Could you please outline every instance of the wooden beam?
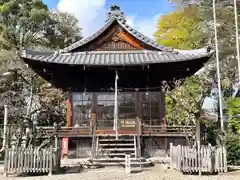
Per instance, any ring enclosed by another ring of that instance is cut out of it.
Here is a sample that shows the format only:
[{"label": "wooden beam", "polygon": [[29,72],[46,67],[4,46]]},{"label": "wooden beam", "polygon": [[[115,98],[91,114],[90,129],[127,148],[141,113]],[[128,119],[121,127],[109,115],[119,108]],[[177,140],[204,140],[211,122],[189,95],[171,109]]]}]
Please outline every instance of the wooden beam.
[{"label": "wooden beam", "polygon": [[133,46],[140,50],[140,49],[144,49],[143,48],[137,41],[136,43],[136,39],[135,41],[131,36],[127,34],[122,31],[120,32],[119,32],[118,36]]}]

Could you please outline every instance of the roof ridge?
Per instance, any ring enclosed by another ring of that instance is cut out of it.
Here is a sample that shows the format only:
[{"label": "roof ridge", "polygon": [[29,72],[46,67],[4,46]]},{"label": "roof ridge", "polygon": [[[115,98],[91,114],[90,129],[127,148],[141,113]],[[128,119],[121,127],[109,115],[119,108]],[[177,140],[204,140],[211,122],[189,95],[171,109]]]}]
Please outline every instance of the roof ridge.
[{"label": "roof ridge", "polygon": [[85,51],[70,53],[62,53],[58,55],[70,55],[85,54],[128,54],[130,53],[135,54],[139,54],[154,53],[163,53],[162,51],[158,51],[144,50],[126,50],[122,51]]},{"label": "roof ridge", "polygon": [[27,49],[22,50],[20,53],[22,57],[26,57],[27,55],[31,55],[46,56],[44,57],[51,56],[59,56],[57,55],[66,56],[72,55],[70,56],[79,55],[83,55],[106,54],[130,54],[128,53],[135,54],[157,54],[164,55],[171,54],[188,55],[192,55],[207,54],[212,55],[215,51],[211,49],[210,51],[208,48],[204,47],[205,48],[201,48],[192,50],[175,50],[174,53],[167,51],[149,50],[132,50],[114,51],[91,51],[73,52],[75,53],[68,52],[64,53],[50,52],[44,52],[35,50]]}]

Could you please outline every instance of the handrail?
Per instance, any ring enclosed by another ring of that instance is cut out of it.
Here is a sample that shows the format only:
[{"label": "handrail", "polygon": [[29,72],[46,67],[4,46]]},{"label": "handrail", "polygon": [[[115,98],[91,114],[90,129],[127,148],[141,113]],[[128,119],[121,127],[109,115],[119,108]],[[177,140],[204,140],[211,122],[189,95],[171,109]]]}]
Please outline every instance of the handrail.
[{"label": "handrail", "polygon": [[[147,125],[148,126],[144,125],[143,126],[143,133],[146,134],[150,133],[154,134],[161,133],[189,133],[193,132],[196,127],[197,126],[164,126],[164,127],[161,125],[155,125],[151,126]],[[151,132],[148,132],[149,131]]]},{"label": "handrail", "polygon": [[[192,128],[196,126],[183,126],[177,125],[179,126],[170,125],[166,125],[165,127],[172,128],[185,128],[183,127],[188,128]],[[161,127],[163,127],[162,125],[143,125],[143,127],[145,127],[149,128],[147,127],[151,128],[155,128],[156,126],[156,128]]]},{"label": "handrail", "polygon": [[[192,126],[180,126],[176,127],[172,126],[167,126],[163,128],[162,126],[142,126],[141,124],[141,131],[150,130],[157,131],[161,131],[163,130],[167,132],[168,131],[175,131],[177,132],[187,130],[192,130],[196,127]],[[91,126],[87,126],[89,127],[63,127],[59,128],[59,131],[57,132],[63,132],[63,131],[65,132],[70,131],[68,132],[82,130],[87,130],[91,131],[90,127],[94,128]],[[49,132],[49,131],[53,131],[55,129],[52,127],[37,127],[37,131],[39,131],[41,130]],[[105,129],[100,129],[103,130]],[[107,130],[106,128],[105,130]]]},{"label": "handrail", "polygon": [[[68,127],[62,126],[64,127],[60,127],[60,130],[66,130],[73,129],[71,130],[83,129],[87,129],[91,127],[89,126],[75,127]],[[38,130],[42,129],[43,130],[52,130],[55,128],[52,126],[37,126],[36,129]]]},{"label": "handrail", "polygon": [[[141,120],[139,120],[140,122],[138,123],[137,119],[136,122],[136,128],[135,130],[137,134],[138,130],[140,134],[146,134],[150,133],[154,134],[161,133],[159,134],[166,133],[185,133],[183,132],[189,133],[193,132],[196,127],[194,126],[171,126],[173,125],[169,126],[168,125],[163,127],[163,125],[145,125],[141,123]],[[81,132],[85,134],[88,133],[84,131],[88,131],[91,135],[95,136],[96,134],[92,131],[97,131],[93,128],[96,128],[97,124],[97,122],[94,123],[89,126],[71,127],[60,127],[58,132],[56,133],[60,135],[61,134],[68,133],[69,135]],[[47,133],[47,134],[52,132],[54,128],[49,126],[38,126],[37,129],[38,132],[40,132]],[[98,130],[107,131],[107,129],[106,129],[100,129]],[[101,134],[99,131],[98,134]],[[124,129],[121,130],[124,131]]]}]

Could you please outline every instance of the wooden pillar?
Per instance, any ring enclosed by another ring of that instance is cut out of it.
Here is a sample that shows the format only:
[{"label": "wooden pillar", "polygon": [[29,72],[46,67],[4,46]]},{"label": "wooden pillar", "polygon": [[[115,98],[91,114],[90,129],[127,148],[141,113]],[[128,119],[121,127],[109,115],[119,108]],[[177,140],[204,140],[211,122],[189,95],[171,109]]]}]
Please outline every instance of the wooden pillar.
[{"label": "wooden pillar", "polygon": [[166,116],[165,97],[165,93],[161,90],[159,93],[159,116],[163,130],[164,129],[165,131],[166,127],[166,121],[165,116]]},{"label": "wooden pillar", "polygon": [[[166,111],[165,108],[166,108],[165,105],[165,93],[161,90],[160,89],[159,96],[159,118],[161,123],[162,131],[165,132],[166,132],[166,128],[167,128],[165,116]],[[168,150],[168,137],[165,136],[164,139],[164,144],[165,154],[167,154]]]},{"label": "wooden pillar", "polygon": [[[67,108],[67,113],[66,117],[67,123],[67,125],[66,123],[67,127],[71,127],[72,125],[72,94],[70,91],[70,96],[68,98],[66,102]],[[63,159],[63,156],[67,156],[68,154],[68,145],[69,139],[67,138],[63,138],[62,141],[62,149],[61,156]]]},{"label": "wooden pillar", "polygon": [[97,105],[97,97],[95,92],[92,93],[91,108],[92,117],[91,122],[91,126],[90,128],[91,132],[90,132],[92,136],[92,142],[91,157],[93,160],[96,156],[96,150],[97,152],[96,145],[96,131],[97,123],[96,125],[97,121],[97,109],[96,111]]},{"label": "wooden pillar", "polygon": [[[95,92],[92,93],[91,107],[91,111],[92,117],[90,125],[91,123],[91,127],[96,127],[97,119],[97,96]],[[94,129],[92,128],[91,128],[92,130]],[[93,134],[93,131],[92,132]]]},{"label": "wooden pillar", "polygon": [[[135,95],[135,104],[136,120],[136,125],[137,141],[137,158],[141,158],[142,154],[141,153],[141,143],[142,139],[141,141],[142,131],[142,109],[141,94],[140,92],[136,92]],[[144,147],[143,148],[144,150]]]}]

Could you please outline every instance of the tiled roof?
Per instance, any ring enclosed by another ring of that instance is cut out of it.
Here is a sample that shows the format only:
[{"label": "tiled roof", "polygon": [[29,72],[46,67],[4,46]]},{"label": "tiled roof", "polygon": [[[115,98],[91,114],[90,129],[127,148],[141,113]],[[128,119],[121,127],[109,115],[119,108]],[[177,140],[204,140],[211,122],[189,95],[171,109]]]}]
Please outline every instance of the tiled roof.
[{"label": "tiled roof", "polygon": [[145,36],[127,24],[122,12],[121,12],[119,7],[115,5],[111,7],[111,10],[108,15],[109,15],[109,17],[104,26],[92,35],[77,42],[59,51],[59,53],[64,53],[69,52],[86,44],[100,36],[105,30],[106,30],[116,21],[128,32],[137,39],[150,46],[159,50],[164,51],[172,52],[173,50],[172,48],[166,47],[162,45],[157,44],[155,41]]},{"label": "tiled roof", "polygon": [[60,54],[56,53],[52,53],[52,54],[34,51],[28,50],[24,50],[21,54],[22,58],[38,61],[52,63],[64,64],[81,65],[91,65],[114,66],[131,65],[146,64],[161,63],[165,63],[185,61],[193,60],[206,57],[210,57],[213,53],[213,51],[209,51],[205,48],[201,49],[178,52],[172,53],[174,52],[150,51],[139,50],[137,51],[93,51],[87,52],[65,53]]}]

